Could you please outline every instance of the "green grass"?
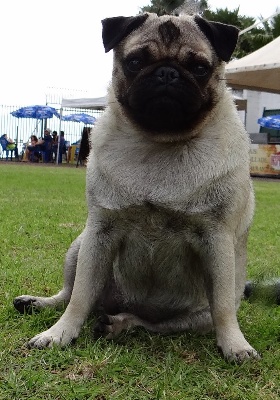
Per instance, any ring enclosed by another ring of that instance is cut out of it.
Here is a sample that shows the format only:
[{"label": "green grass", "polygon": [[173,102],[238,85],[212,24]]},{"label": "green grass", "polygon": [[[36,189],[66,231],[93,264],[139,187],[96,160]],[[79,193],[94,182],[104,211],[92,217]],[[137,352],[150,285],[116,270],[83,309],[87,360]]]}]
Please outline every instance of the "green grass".
[{"label": "green grass", "polygon": [[[35,400],[47,399],[52,400],[93,399],[98,400],[121,399],[150,400],[161,399],[176,400],[195,399],[234,399],[243,400],[278,399],[280,395],[279,371],[280,367],[279,323],[280,319],[280,307],[254,302],[243,302],[238,315],[243,332],[250,342],[262,355],[262,360],[247,362],[240,366],[226,363],[220,356],[216,348],[214,335],[198,336],[186,334],[168,336],[152,335],[142,330],[137,330],[121,335],[117,341],[93,340],[91,336],[91,320],[84,328],[80,337],[75,344],[63,350],[57,348],[45,350],[27,349],[25,345],[28,339],[53,324],[61,313],[53,310],[46,310],[34,315],[20,315],[12,306],[14,296],[26,293],[49,295],[57,292],[62,284],[62,268],[64,255],[71,242],[82,230],[86,220],[85,187],[85,169],[2,163],[0,169],[1,196],[0,231],[1,242],[0,251],[0,399]],[[249,241],[249,277],[257,279],[280,275],[279,244],[280,182],[255,181],[256,201],[256,213]]]}]

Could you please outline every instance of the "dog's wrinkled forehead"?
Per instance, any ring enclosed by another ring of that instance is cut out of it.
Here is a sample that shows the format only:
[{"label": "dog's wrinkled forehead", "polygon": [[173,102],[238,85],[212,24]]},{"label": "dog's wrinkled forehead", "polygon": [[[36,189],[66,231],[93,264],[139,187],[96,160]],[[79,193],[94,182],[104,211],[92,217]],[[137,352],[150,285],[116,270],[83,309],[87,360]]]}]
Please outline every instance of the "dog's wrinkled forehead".
[{"label": "dog's wrinkled forehead", "polygon": [[129,52],[129,48],[144,45],[149,46],[155,56],[160,46],[164,50],[168,50],[169,58],[175,52],[185,46],[196,52],[203,51],[214,52],[221,61],[229,61],[237,43],[238,35],[238,29],[234,26],[206,20],[198,16],[163,16],[159,17],[155,14],[144,13],[134,17],[115,17],[102,20],[103,29],[102,34],[104,46],[106,53],[112,49],[125,49],[124,55]]},{"label": "dog's wrinkled forehead", "polygon": [[197,54],[202,53],[210,60],[212,57],[212,52],[210,44],[207,40],[205,42],[205,37],[193,20],[192,17],[184,17],[164,16],[159,18],[155,16],[150,15],[146,22],[135,31],[130,34],[122,44],[123,54],[125,56],[144,47],[148,47],[155,57],[159,57],[160,58],[165,56],[172,57],[176,57],[184,54],[188,50],[192,50]]},{"label": "dog's wrinkled forehead", "polygon": [[162,41],[166,46],[170,46],[173,42],[174,41],[178,40],[180,35],[180,28],[175,25],[172,21],[168,20],[169,21],[164,22],[159,25],[158,31],[162,40]]}]

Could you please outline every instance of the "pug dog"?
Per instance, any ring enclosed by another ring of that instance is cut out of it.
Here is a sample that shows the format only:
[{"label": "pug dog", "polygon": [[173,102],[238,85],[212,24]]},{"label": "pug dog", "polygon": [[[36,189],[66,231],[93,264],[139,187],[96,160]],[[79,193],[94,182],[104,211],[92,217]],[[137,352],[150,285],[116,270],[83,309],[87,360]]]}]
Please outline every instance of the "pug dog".
[{"label": "pug dog", "polygon": [[94,332],[107,338],[113,338],[123,331],[139,325],[152,332],[171,333],[191,330],[202,334],[215,329],[217,344],[226,359],[240,362],[248,358],[259,358],[258,354],[245,339],[239,327],[237,312],[244,289],[246,274],[246,244],[254,208],[254,197],[249,172],[249,141],[225,81],[225,63],[230,59],[238,38],[238,29],[232,26],[207,21],[199,16],[162,16],[146,13],[133,17],[116,17],[103,20],[103,41],[106,52],[114,50],[113,76],[108,95],[108,106],[93,130],[87,167],[86,188],[88,215],[85,230],[72,244],[66,256],[64,271],[64,287],[58,294],[48,298],[25,295],[15,298],[14,305],[20,312],[68,303],[65,313],[54,326],[30,340],[29,346],[39,348],[57,345],[65,346],[78,337],[84,323],[92,311],[99,315]]}]

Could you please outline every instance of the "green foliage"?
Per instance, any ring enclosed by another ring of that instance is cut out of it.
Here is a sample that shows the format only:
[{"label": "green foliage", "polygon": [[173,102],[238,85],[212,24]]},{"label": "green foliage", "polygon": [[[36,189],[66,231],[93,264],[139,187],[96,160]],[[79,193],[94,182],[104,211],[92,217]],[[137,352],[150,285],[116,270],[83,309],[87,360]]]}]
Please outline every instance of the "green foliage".
[{"label": "green foliage", "polygon": [[[1,239],[0,256],[0,400],[125,400],[172,400],[211,400],[215,399],[234,400],[278,400],[280,396],[279,374],[280,360],[279,327],[280,307],[269,306],[256,302],[242,302],[239,319],[243,332],[253,346],[262,353],[263,360],[247,362],[240,366],[228,364],[222,359],[216,348],[214,334],[203,336],[188,333],[175,335],[163,336],[136,329],[113,341],[93,340],[91,336],[92,321],[87,322],[77,343],[64,349],[30,350],[25,345],[28,339],[53,324],[62,313],[47,309],[32,315],[20,315],[12,306],[14,296],[25,293],[51,295],[58,291],[62,284],[62,266],[65,252],[73,239],[82,231],[86,220],[85,185],[85,169],[16,163],[5,164],[1,163],[0,232]],[[258,279],[279,275],[280,256],[279,247],[280,182],[255,181],[256,197],[256,213],[249,241],[249,278]]]},{"label": "green foliage", "polygon": [[148,5],[141,8],[141,12],[146,12],[155,13],[160,16],[163,15],[167,14],[167,12],[163,4],[162,5],[162,0],[151,0],[151,5]]},{"label": "green foliage", "polygon": [[280,14],[276,15],[278,16],[274,16],[271,22],[271,31],[274,38],[280,36]]},{"label": "green foliage", "polygon": [[[263,28],[255,28],[240,36],[237,46],[233,54],[232,58],[240,58],[256,50],[270,42],[273,38],[271,29],[269,24],[265,23]],[[239,14],[239,7],[231,11],[227,8],[222,9],[216,9],[216,11],[206,10],[204,11],[203,16],[210,21],[214,21],[233,25],[239,28],[241,31],[251,26],[256,22],[254,18],[245,16]]]},{"label": "green foliage", "polygon": [[206,0],[151,0],[149,5],[141,8],[141,12],[148,12],[155,13],[159,15],[163,15],[170,14],[174,13],[175,10],[180,9],[186,9],[193,12],[201,12],[208,7]]},{"label": "green foliage", "polygon": [[[165,0],[151,0],[151,5],[142,8],[142,12],[146,11],[156,13],[159,15],[170,14],[178,7],[187,12],[189,11],[199,13],[208,20],[233,25],[242,30],[251,26],[257,21],[253,18],[239,14],[239,7],[231,11],[227,7],[214,10],[210,9],[206,0],[183,0],[179,1]],[[241,35],[236,48],[231,58],[240,58],[257,50],[271,41],[280,35],[280,15],[278,15],[249,31]]]},{"label": "green foliage", "polygon": [[220,8],[213,11],[209,9],[205,10],[203,14],[204,17],[210,21],[214,21],[233,25],[239,28],[240,29],[245,29],[243,28],[248,27],[251,25],[255,22],[254,18],[239,15],[239,8],[237,8],[231,11],[227,7],[225,8]]},{"label": "green foliage", "polygon": [[241,58],[257,50],[267,44],[271,41],[273,40],[272,35],[264,33],[263,31],[255,29],[251,29],[253,30],[248,33],[243,34],[245,35],[240,36],[239,41],[235,50],[233,54],[233,58]]}]

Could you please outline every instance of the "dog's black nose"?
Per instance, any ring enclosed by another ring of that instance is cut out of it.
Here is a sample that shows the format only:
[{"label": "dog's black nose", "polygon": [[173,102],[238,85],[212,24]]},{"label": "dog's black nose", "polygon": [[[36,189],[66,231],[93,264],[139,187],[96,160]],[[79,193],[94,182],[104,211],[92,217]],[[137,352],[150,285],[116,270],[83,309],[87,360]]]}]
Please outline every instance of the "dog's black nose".
[{"label": "dog's black nose", "polygon": [[165,84],[175,83],[179,78],[180,77],[179,73],[175,68],[169,67],[160,67],[155,71],[155,75],[160,83]]}]

